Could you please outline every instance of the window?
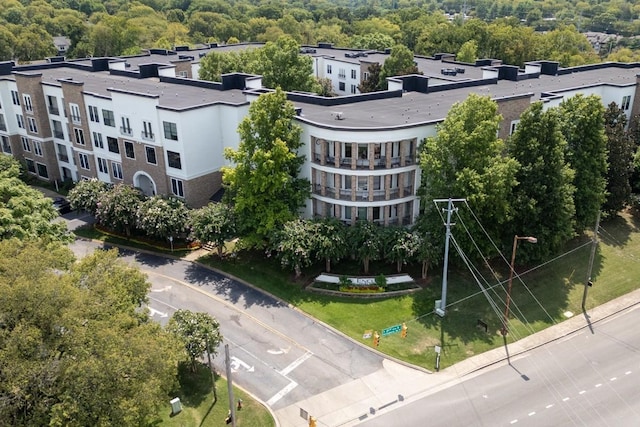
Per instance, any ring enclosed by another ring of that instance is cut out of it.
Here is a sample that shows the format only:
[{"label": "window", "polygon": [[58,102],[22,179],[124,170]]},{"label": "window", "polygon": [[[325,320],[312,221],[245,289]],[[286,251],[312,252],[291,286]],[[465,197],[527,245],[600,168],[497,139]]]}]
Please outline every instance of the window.
[{"label": "window", "polygon": [[130,122],[128,117],[122,117],[121,120],[122,125],[120,129],[121,133],[127,135],[131,136],[132,134],[132,130],[130,126]]},{"label": "window", "polygon": [[356,79],[356,71],[357,70],[353,69],[351,71],[351,79]]},{"label": "window", "polygon": [[88,106],[89,112],[90,121],[97,123],[99,123],[100,122],[99,117],[99,115],[97,107],[93,106]]},{"label": "window", "polygon": [[25,95],[27,94],[23,95],[24,105],[25,111],[32,113],[33,113],[33,108],[32,101],[30,95]]},{"label": "window", "polygon": [[35,118],[31,117],[27,117],[27,120],[29,131],[33,133],[38,133],[37,124]]},{"label": "window", "polygon": [[350,90],[351,94],[356,94],[356,89],[357,89],[356,85],[352,84],[350,86]]},{"label": "window", "polygon": [[154,135],[152,131],[152,129],[151,122],[143,121],[143,125],[142,138],[148,140],[152,140],[154,139]]},{"label": "window", "polygon": [[145,149],[147,162],[151,164],[157,164],[155,148],[154,147],[146,146]]},{"label": "window", "polygon": [[97,158],[98,168],[101,173],[108,173],[108,169],[107,160],[103,158],[98,158],[100,157]]},{"label": "window", "polygon": [[134,159],[135,159],[134,144],[130,141],[124,141],[125,154],[127,158]]},{"label": "window", "polygon": [[5,131],[7,130],[5,119],[3,114],[0,114],[0,130]]},{"label": "window", "polygon": [[26,152],[31,152],[31,146],[30,146],[28,138],[24,137],[21,137],[22,147],[23,145],[23,150]]},{"label": "window", "polygon": [[103,149],[104,148],[103,137],[102,139],[102,134],[97,132],[93,132],[92,135],[93,135],[93,139],[94,145],[95,147]]},{"label": "window", "polygon": [[631,96],[629,95],[623,97],[622,102],[621,108],[624,110],[628,110],[630,106],[630,104]]},{"label": "window", "polygon": [[76,104],[69,104],[70,106],[71,114],[71,118],[74,124],[79,124],[81,123],[81,118],[79,106]]},{"label": "window", "polygon": [[52,128],[54,137],[60,139],[64,139],[64,134],[61,122],[56,120],[52,120]]},{"label": "window", "polygon": [[178,141],[177,127],[175,123],[163,121],[164,135],[166,139],[174,140]]},{"label": "window", "polygon": [[369,72],[364,72],[363,75],[363,80],[367,80],[369,77]]},{"label": "window", "polygon": [[113,111],[103,109],[102,111],[104,123],[106,126],[115,127],[115,122],[114,115]]},{"label": "window", "polygon": [[23,116],[20,114],[16,114],[16,118],[18,127],[22,129],[25,129],[24,120]]},{"label": "window", "polygon": [[59,110],[57,102],[57,98],[53,96],[47,96],[47,107],[50,114],[55,115],[59,115]]},{"label": "window", "polygon": [[327,64],[327,74],[332,74],[332,66],[331,64]]},{"label": "window", "polygon": [[516,130],[517,126],[519,122],[519,120],[514,120],[516,121],[512,121],[510,127],[510,135],[512,135]]},{"label": "window", "polygon": [[175,152],[169,151],[167,151],[168,165],[170,167],[178,169],[181,169],[181,161],[180,154]]},{"label": "window", "polygon": [[89,163],[89,159],[87,154],[83,153],[78,153],[78,157],[80,162],[80,166],[82,169],[89,170],[90,168]]},{"label": "window", "polygon": [[17,91],[12,90],[11,93],[13,105],[20,106],[20,100],[19,95]]},{"label": "window", "polygon": [[67,162],[68,164],[69,160],[67,150],[65,146],[66,145],[61,144],[58,143],[57,145],[56,143],[58,158],[59,161]]},{"label": "window", "polygon": [[35,174],[36,172],[35,164],[33,160],[29,159],[25,159],[25,161],[27,168],[28,172]]},{"label": "window", "polygon": [[113,161],[112,166],[113,177],[117,179],[122,180],[123,178],[122,167],[120,163],[116,163],[114,162]]},{"label": "window", "polygon": [[342,79],[346,78],[346,74],[345,69],[340,68],[339,71],[339,78],[343,78]]},{"label": "window", "polygon": [[42,157],[43,155],[43,151],[41,142],[39,141],[32,140],[34,152],[36,155]]},{"label": "window", "polygon": [[85,144],[84,134],[83,130],[78,128],[74,128],[74,130],[75,140],[77,144],[82,145],[84,146]]},{"label": "window", "polygon": [[345,82],[339,82],[339,90],[341,91],[345,91]]},{"label": "window", "polygon": [[12,153],[11,146],[9,140],[10,139],[6,136],[2,135],[1,137],[0,135],[2,146],[2,151],[7,154],[11,154]]},{"label": "window", "polygon": [[171,178],[171,182],[172,192],[174,195],[179,197],[184,198],[184,193],[183,182],[180,180],[175,178]]},{"label": "window", "polygon": [[39,176],[44,178],[48,178],[48,173],[46,165],[39,163],[37,163],[37,172]]},{"label": "window", "polygon": [[114,138],[107,136],[107,140],[108,150],[111,152],[115,153],[119,153],[120,152],[119,149],[118,140],[115,138]]}]

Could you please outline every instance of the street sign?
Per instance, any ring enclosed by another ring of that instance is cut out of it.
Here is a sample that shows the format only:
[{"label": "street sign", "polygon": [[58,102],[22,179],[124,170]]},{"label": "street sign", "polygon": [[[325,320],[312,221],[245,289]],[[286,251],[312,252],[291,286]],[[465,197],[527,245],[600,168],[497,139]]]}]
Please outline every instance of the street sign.
[{"label": "street sign", "polygon": [[382,330],[382,336],[387,336],[395,333],[399,333],[401,331],[402,327],[401,323]]}]

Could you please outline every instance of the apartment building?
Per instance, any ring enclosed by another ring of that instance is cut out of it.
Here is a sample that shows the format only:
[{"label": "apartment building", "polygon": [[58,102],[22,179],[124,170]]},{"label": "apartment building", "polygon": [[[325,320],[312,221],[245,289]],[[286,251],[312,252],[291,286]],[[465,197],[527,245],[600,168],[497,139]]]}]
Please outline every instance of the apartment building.
[{"label": "apartment building", "polygon": [[[232,74],[224,76],[221,84],[179,77],[176,64],[148,62],[125,67],[130,58],[96,58],[89,60],[22,66],[0,63],[0,143],[3,152],[25,162],[28,172],[45,181],[93,178],[112,183],[124,182],[140,188],[146,194],[174,194],[195,208],[205,204],[221,189],[221,167],[228,164],[223,155],[224,147],[238,148],[237,126],[247,114],[250,103],[265,91],[258,76]],[[462,101],[471,93],[487,95],[496,101],[503,118],[499,136],[505,138],[516,129],[519,116],[533,101],[542,100],[547,109],[578,93],[599,95],[605,105],[615,101],[630,116],[640,113],[637,101],[639,64],[606,63],[561,70],[554,62],[541,61],[528,64],[522,69],[489,61],[475,65],[455,64],[448,57],[428,59],[436,69],[466,69],[456,76],[440,73],[390,78],[388,91],[327,98],[307,94],[288,93],[298,112],[294,120],[303,128],[301,153],[307,158],[300,174],[311,182],[311,195],[300,214],[305,217],[332,216],[350,224],[362,218],[384,225],[413,223],[420,209],[417,191],[420,184],[419,147],[425,137],[436,135],[436,129],[454,103]]]}]

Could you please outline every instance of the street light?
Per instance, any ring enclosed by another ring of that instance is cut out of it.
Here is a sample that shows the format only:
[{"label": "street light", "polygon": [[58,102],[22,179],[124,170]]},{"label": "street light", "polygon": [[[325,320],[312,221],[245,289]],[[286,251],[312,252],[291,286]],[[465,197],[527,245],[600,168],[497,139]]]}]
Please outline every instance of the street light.
[{"label": "street light", "polygon": [[503,326],[501,332],[503,336],[506,336],[508,332],[508,325],[507,327],[509,312],[511,296],[512,283],[517,245],[519,240],[524,240],[530,243],[537,243],[537,238],[529,236],[524,237],[515,235],[513,243],[512,255],[510,267],[510,272],[508,282],[508,288],[507,293],[505,313],[503,321]]}]

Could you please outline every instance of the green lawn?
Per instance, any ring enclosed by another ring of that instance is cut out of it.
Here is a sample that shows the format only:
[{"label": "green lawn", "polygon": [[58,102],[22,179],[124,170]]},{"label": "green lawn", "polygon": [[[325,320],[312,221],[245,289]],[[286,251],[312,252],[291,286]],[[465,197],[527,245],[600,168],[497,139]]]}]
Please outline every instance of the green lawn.
[{"label": "green lawn", "polygon": [[[366,299],[334,298],[314,294],[304,291],[304,285],[323,270],[324,262],[307,270],[301,281],[294,281],[290,272],[281,270],[276,261],[264,259],[261,253],[242,252],[232,261],[220,261],[215,254],[205,257],[201,261],[249,282],[274,294],[359,341],[371,346],[371,340],[361,338],[366,330],[380,330],[406,321],[409,335],[404,340],[397,334],[382,338],[378,350],[411,363],[431,369],[435,366],[434,345],[442,346],[441,367],[445,367],[471,356],[501,345],[503,341],[500,334],[501,318],[493,309],[471,274],[454,265],[450,267],[447,302],[449,306],[447,315],[442,319],[433,313],[434,304],[441,294],[441,271],[431,271],[430,281],[421,292],[408,296],[380,300]],[[527,288],[516,278],[513,282],[509,340],[518,339],[566,319],[564,313],[568,311],[579,315],[591,248],[589,235],[575,240],[566,251],[574,250],[559,258],[550,261],[521,276]],[[592,273],[594,285],[588,292],[587,308],[596,306],[640,287],[640,236],[635,218],[626,215],[601,223],[600,238]],[[482,272],[489,295],[497,304],[499,314],[504,312],[505,287],[496,286],[499,282],[486,267]],[[359,269],[359,265],[342,263],[331,270],[340,274],[352,274]],[[393,267],[384,265],[372,271],[373,275],[393,272]],[[504,281],[508,273],[508,266],[502,264],[497,273]],[[477,327],[478,319],[488,324],[488,334]],[[408,272],[419,278],[418,266],[409,267]],[[521,266],[516,268],[520,273],[537,266]]]},{"label": "green lawn", "polygon": [[[215,403],[212,389],[210,372],[206,365],[200,365],[196,373],[192,373],[182,364],[179,371],[180,387],[167,401],[166,411],[162,413],[155,425],[166,427],[204,427],[223,426],[229,409],[229,396],[227,392],[227,381],[223,378],[217,377],[216,384],[216,391],[217,399]],[[240,390],[234,387],[234,400],[242,399],[242,409],[236,412],[236,426],[241,427],[270,427],[276,424],[267,409]],[[183,410],[175,416],[171,416],[171,408],[169,402],[174,397],[180,397]]]}]

